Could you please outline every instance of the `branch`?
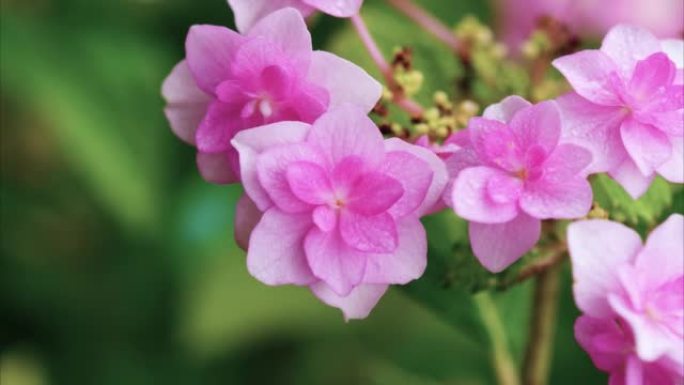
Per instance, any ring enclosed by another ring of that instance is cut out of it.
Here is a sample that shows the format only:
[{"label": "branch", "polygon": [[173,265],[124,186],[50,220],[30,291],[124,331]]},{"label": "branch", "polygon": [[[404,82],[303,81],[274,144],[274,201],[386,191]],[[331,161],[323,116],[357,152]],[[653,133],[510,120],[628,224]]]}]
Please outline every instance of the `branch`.
[{"label": "branch", "polygon": [[567,246],[563,241],[549,250],[548,254],[544,257],[538,259],[523,267],[516,276],[509,280],[500,283],[495,287],[500,290],[503,290],[523,282],[544,272],[563,262],[567,256]]}]

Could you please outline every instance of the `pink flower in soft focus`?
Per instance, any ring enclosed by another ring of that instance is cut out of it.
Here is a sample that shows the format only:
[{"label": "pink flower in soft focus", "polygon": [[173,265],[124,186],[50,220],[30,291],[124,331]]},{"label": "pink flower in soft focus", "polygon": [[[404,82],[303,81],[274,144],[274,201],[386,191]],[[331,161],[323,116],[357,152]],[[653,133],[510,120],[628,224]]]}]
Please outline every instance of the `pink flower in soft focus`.
[{"label": "pink flower in soft focus", "polygon": [[483,118],[472,118],[467,130],[468,136],[462,135],[460,139],[470,143],[447,160],[448,172],[456,176],[451,193],[451,204],[458,215],[470,221],[469,228],[469,237],[474,254],[486,268],[493,272],[502,271],[534,246],[540,237],[541,219],[577,218],[586,215],[592,204],[592,189],[582,172],[592,159],[587,150],[572,144],[559,144],[561,128],[560,115],[555,102],[545,102],[533,105],[516,95],[486,109]]},{"label": "pink flower in soft focus", "polygon": [[611,374],[611,384],[630,384],[637,383],[658,385],[681,384],[684,368],[684,216],[675,214],[651,233],[645,245],[635,231],[621,224],[603,220],[582,221],[571,224],[568,230],[568,244],[573,267],[575,301],[584,314],[578,319],[575,327],[577,340],[590,355],[597,367]]},{"label": "pink flower in soft focus", "polygon": [[329,14],[333,16],[343,18],[350,17],[358,13],[364,0],[227,0],[234,14],[236,26],[239,31],[244,32],[248,30],[261,19],[273,12],[287,7],[291,7],[295,8],[301,12],[303,16],[307,16],[316,10]]},{"label": "pink flower in soft focus", "polygon": [[661,42],[645,30],[627,26],[617,26],[608,33],[600,50],[586,50],[554,60],[554,66],[562,72],[576,91],[557,99],[563,115],[565,140],[588,148],[593,154],[593,163],[590,167],[591,172],[607,172],[621,184],[630,195],[636,198],[645,192],[656,173],[673,182],[684,183],[684,77],[682,69],[684,58],[684,41],[673,41]]},{"label": "pink flower in soft focus", "polygon": [[357,104],[369,112],[381,96],[381,86],[359,67],[330,53],[312,50],[310,35],[299,12],[289,8],[272,13],[257,24],[244,36],[223,27],[204,25],[193,26],[189,31],[186,43],[186,58],[175,67],[163,84],[162,92],[167,102],[165,112],[174,133],[186,142],[196,145],[198,150],[197,161],[201,173],[206,180],[215,183],[232,183],[240,180],[237,154],[229,142],[235,134],[244,129],[284,120],[312,122],[329,108],[346,103]]},{"label": "pink flower in soft focus", "polygon": [[415,143],[417,145],[429,149],[442,159],[445,160],[447,159],[457,151],[458,151],[459,147],[455,140],[456,134],[451,134],[442,144],[438,143],[432,142],[428,135],[423,135],[416,140]]},{"label": "pink flower in soft focus", "polygon": [[256,218],[258,223],[249,236],[247,263],[250,273],[259,280],[270,285],[290,284],[307,286],[325,303],[342,309],[346,318],[365,318],[390,284],[404,284],[421,276],[427,263],[426,235],[419,218],[439,199],[448,179],[444,164],[430,151],[397,139],[384,140],[376,126],[359,107],[347,105],[327,112],[311,125],[299,122],[281,122],[239,132],[232,141],[239,153],[244,187],[254,206],[243,205],[245,214],[240,221],[249,225]]}]

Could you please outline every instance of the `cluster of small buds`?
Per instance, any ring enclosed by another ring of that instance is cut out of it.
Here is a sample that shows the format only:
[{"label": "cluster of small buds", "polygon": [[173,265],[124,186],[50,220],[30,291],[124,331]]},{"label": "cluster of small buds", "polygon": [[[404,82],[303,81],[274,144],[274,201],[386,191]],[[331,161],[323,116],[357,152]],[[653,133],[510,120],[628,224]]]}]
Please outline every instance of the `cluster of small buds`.
[{"label": "cluster of small buds", "polygon": [[392,63],[393,75],[395,81],[405,95],[411,97],[417,94],[422,87],[424,79],[423,73],[413,68],[412,60],[413,56],[412,50],[407,47],[397,47],[395,49]]},{"label": "cluster of small buds", "polygon": [[526,59],[533,60],[541,57],[556,56],[562,56],[573,52],[580,46],[580,41],[578,37],[570,31],[566,25],[550,17],[543,17],[538,20],[536,29],[533,31],[528,40],[524,42],[521,48],[521,52]]},{"label": "cluster of small buds", "polygon": [[434,106],[426,110],[423,116],[423,119],[414,125],[414,131],[417,136],[427,135],[433,140],[439,142],[443,141],[453,133],[466,127],[470,119],[478,113],[479,109],[478,104],[471,100],[464,100],[457,103],[452,102],[446,92],[442,91],[437,91],[433,97]]}]

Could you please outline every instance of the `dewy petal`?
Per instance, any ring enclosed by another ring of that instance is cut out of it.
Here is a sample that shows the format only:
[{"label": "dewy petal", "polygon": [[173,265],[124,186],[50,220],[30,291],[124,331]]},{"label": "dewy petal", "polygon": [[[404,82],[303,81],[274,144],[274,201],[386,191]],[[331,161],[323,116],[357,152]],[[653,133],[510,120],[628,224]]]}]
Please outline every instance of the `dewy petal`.
[{"label": "dewy petal", "polygon": [[162,94],[167,104],[164,111],[173,132],[181,139],[190,144],[195,144],[195,133],[207,110],[211,97],[207,94],[198,88],[185,60],[177,64],[169,75],[164,81],[162,87]]},{"label": "dewy petal", "polygon": [[314,227],[305,238],[304,246],[308,263],[315,276],[326,283],[338,296],[348,296],[353,289],[361,283],[364,273],[367,259],[366,254],[355,250],[348,246],[342,239],[338,231],[324,232]]},{"label": "dewy petal", "polygon": [[288,7],[293,7],[300,11],[305,17],[312,12],[312,8],[306,5],[300,0],[227,0],[235,16],[235,23],[238,30],[243,33],[247,32],[254,24],[267,15],[277,10]]},{"label": "dewy petal", "polygon": [[569,93],[558,98],[557,103],[560,108],[563,126],[561,141],[576,144],[589,150],[592,154],[592,162],[587,171],[592,173],[609,171],[620,165],[627,156],[620,134],[620,126],[625,116],[619,107],[604,107],[592,103],[575,93]]},{"label": "dewy petal", "polygon": [[213,94],[217,85],[231,76],[231,62],[236,52],[245,40],[243,36],[225,27],[206,25],[196,25],[191,27],[186,40],[186,59],[189,68],[200,89],[209,94]]},{"label": "dewy petal", "polygon": [[268,125],[250,129],[239,132],[231,142],[234,147],[239,153],[240,173],[241,180],[246,193],[255,203],[260,210],[264,211],[273,205],[271,200],[259,181],[256,167],[258,156],[269,148],[282,145],[302,142],[307,136],[311,126],[301,122],[280,122]]},{"label": "dewy petal", "polygon": [[670,136],[670,140],[672,147],[672,152],[670,157],[667,161],[657,168],[657,172],[667,180],[674,183],[684,183],[684,137]]},{"label": "dewy petal", "polygon": [[261,219],[263,214],[256,206],[252,200],[246,195],[242,195],[236,204],[234,223],[234,237],[237,245],[243,250],[247,251],[249,246],[249,240],[252,232]]},{"label": "dewy petal", "polygon": [[482,116],[485,118],[490,119],[497,120],[504,123],[510,122],[514,115],[520,110],[527,107],[532,106],[532,104],[520,96],[514,95],[505,98],[496,104],[491,105],[485,109]]},{"label": "dewy petal", "polygon": [[666,162],[672,156],[672,146],[667,135],[656,128],[652,126],[643,124],[633,119],[628,119],[621,125],[621,136],[626,149],[632,159],[637,166],[640,172],[644,175],[651,175],[655,170]]},{"label": "dewy petal", "polygon": [[249,37],[260,37],[268,39],[269,41],[279,47],[280,50],[290,58],[296,60],[303,70],[306,71],[310,63],[312,51],[312,46],[311,37],[301,13],[292,8],[285,8],[274,12],[266,16],[255,24],[250,30],[247,35]]},{"label": "dewy petal", "polygon": [[296,197],[305,202],[312,204],[318,205],[330,202],[333,196],[332,187],[325,169],[314,163],[303,161],[298,161],[289,165],[286,170],[286,178],[290,188]]},{"label": "dewy petal", "polygon": [[196,158],[196,162],[201,175],[203,179],[211,183],[220,184],[229,184],[239,182],[239,176],[235,174],[232,164],[231,164],[228,152],[208,153],[198,152]]},{"label": "dewy petal", "polygon": [[308,75],[307,80],[324,88],[328,91],[330,98],[330,107],[333,108],[348,103],[354,104],[369,112],[379,100],[383,87],[360,67],[353,63],[325,51],[314,51]]},{"label": "dewy petal", "polygon": [[489,193],[490,186],[489,182],[492,178],[507,175],[499,171],[488,167],[472,167],[462,171],[455,181],[452,193],[452,206],[458,215],[468,220],[483,223],[502,223],[507,222],[515,218],[518,214],[518,206],[516,201],[504,203],[497,203],[490,198]]},{"label": "dewy petal", "polygon": [[421,222],[416,217],[405,217],[396,222],[398,234],[398,246],[392,253],[378,253],[368,254],[365,274],[363,280],[367,283],[376,283],[405,284],[422,276],[427,264],[427,238]]},{"label": "dewy petal", "polygon": [[398,239],[397,227],[392,217],[388,213],[383,213],[373,216],[367,216],[358,214],[350,210],[343,210],[340,215],[340,230],[341,236],[345,243],[350,247],[361,252],[374,253],[391,253],[397,249],[399,240]]},{"label": "dewy petal", "polygon": [[561,57],[553,61],[553,66],[559,70],[573,87],[578,94],[592,102],[600,105],[609,106],[620,106],[621,102],[617,92],[613,87],[611,78],[618,68],[612,60],[603,52],[596,50],[585,50],[573,54]]},{"label": "dewy petal", "polygon": [[[385,141],[385,149],[388,153],[385,159],[385,166],[381,167],[384,172],[400,181],[404,189],[404,195],[392,208],[390,212],[396,219],[413,211],[420,216],[425,214],[440,201],[449,180],[449,176],[445,164],[436,154],[429,150],[406,142],[397,138],[392,138]],[[410,154],[422,162],[417,162],[415,158],[411,160],[403,154],[400,159],[391,154],[401,152]],[[428,186],[425,194],[423,186],[427,182]],[[414,204],[418,205],[417,209]]]},{"label": "dewy petal", "polygon": [[343,18],[350,17],[358,13],[364,0],[333,0],[335,1],[327,0],[303,0],[303,2],[318,9],[323,12],[334,16]]},{"label": "dewy petal", "polygon": [[247,266],[250,274],[262,282],[269,285],[280,285],[284,284],[307,285],[316,281],[307,263],[303,246],[305,237],[312,225],[310,215],[294,215],[285,213],[276,208],[271,208],[265,212],[262,218],[254,229],[250,238],[247,259]]},{"label": "dewy petal", "polygon": [[[320,153],[310,146],[305,143],[293,144],[275,147],[267,150],[259,156],[256,167],[258,175],[258,179],[261,185],[267,193],[271,200],[280,209],[289,213],[296,213],[305,212],[313,210],[313,206],[308,202],[302,199],[292,190],[288,172],[290,166],[306,162],[315,164],[319,164],[322,157]],[[305,195],[302,188],[300,189],[300,194]],[[306,198],[314,199],[310,195]]]},{"label": "dewy petal", "polygon": [[331,110],[319,118],[314,124],[308,138],[309,142],[318,148],[329,157],[330,164],[337,164],[347,157],[352,156],[359,157],[370,170],[379,166],[384,158],[383,138],[376,125],[366,116],[366,112],[358,106],[349,104]]},{"label": "dewy petal", "polygon": [[569,224],[567,236],[569,252],[572,263],[574,282],[574,296],[578,307],[588,315],[595,317],[610,317],[614,315],[607,301],[607,294],[617,292],[620,286],[616,268],[623,264],[633,262],[642,245],[639,235],[633,230],[621,224],[604,220],[586,220]]},{"label": "dewy petal", "polygon": [[601,47],[601,51],[610,57],[620,69],[623,78],[630,79],[637,62],[644,59],[650,55],[661,50],[661,44],[651,33],[644,29],[638,27],[621,24],[614,27],[606,34]]},{"label": "dewy petal", "polygon": [[521,212],[517,217],[508,222],[495,224],[486,224],[474,222],[469,222],[469,236],[472,249],[474,254],[483,266],[493,273],[501,272],[529,251],[539,240],[541,232],[541,221]]},{"label": "dewy petal", "polygon": [[367,216],[371,216],[386,212],[391,207],[404,195],[404,190],[401,183],[394,178],[383,173],[377,172],[372,172],[360,176],[351,187],[346,203],[346,207],[356,213]]},{"label": "dewy petal", "polygon": [[342,310],[345,320],[366,318],[377,304],[388,288],[388,285],[382,284],[361,284],[356,287],[346,296],[339,296],[324,281],[320,281],[310,286],[311,291],[324,303]]},{"label": "dewy petal", "polygon": [[206,113],[197,130],[195,140],[199,151],[206,152],[222,152],[228,150],[231,146],[230,142],[237,132],[243,128],[242,122],[239,116],[239,106],[228,104],[215,100],[210,104]]},{"label": "dewy petal", "polygon": [[632,159],[627,157],[620,165],[609,172],[609,175],[618,182],[633,199],[637,199],[648,190],[649,187],[654,178],[655,174],[653,174],[646,176],[641,173]]},{"label": "dewy petal", "polygon": [[554,101],[546,101],[520,110],[514,115],[509,124],[511,130],[515,136],[519,148],[526,150],[538,146],[542,148],[547,155],[551,153],[558,143],[561,132],[561,124],[560,115],[558,107]]},{"label": "dewy petal", "polygon": [[470,120],[468,130],[470,134],[470,140],[474,150],[483,164],[513,172],[519,171],[524,165],[524,155],[518,145],[518,142],[516,137],[507,125],[499,121],[476,117]]},{"label": "dewy petal", "polygon": [[639,61],[636,66],[633,75],[629,84],[629,90],[631,94],[639,100],[648,102],[650,98],[657,96],[656,94],[664,88],[669,87],[673,82],[675,75],[675,67],[673,62],[668,58],[666,54],[660,52],[651,55],[643,60]]}]

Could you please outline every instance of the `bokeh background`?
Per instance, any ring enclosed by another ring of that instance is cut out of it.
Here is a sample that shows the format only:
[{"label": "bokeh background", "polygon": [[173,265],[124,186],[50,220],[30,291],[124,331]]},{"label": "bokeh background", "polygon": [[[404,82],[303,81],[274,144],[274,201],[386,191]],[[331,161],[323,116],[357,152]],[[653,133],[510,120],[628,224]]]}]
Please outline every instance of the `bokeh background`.
[{"label": "bokeh background", "polygon": [[[392,288],[367,320],[345,323],[339,311],[321,304],[303,288],[265,286],[248,276],[243,254],[232,241],[232,217],[240,186],[213,186],[202,181],[195,169],[193,150],[172,136],[162,113],[161,82],[182,55],[184,38],[190,24],[205,23],[233,26],[232,16],[224,0],[0,0],[2,163],[0,195],[1,232],[0,279],[0,384],[7,385],[282,384],[427,384],[494,384],[485,346],[397,288]],[[388,52],[394,44],[415,44],[418,63],[431,63],[433,70],[426,72],[426,84],[438,84],[457,67],[452,57],[434,57],[430,38],[378,0],[368,0],[364,15]],[[570,280],[565,272],[551,384],[600,384],[606,381],[575,343],[571,327],[577,314],[569,290]],[[314,45],[368,63],[347,22],[321,16],[311,22]],[[530,284],[525,284],[497,297],[516,357],[520,361],[527,331]],[[447,2],[432,0],[421,2],[450,24],[471,13],[486,23],[494,23],[495,13],[488,2],[477,0]],[[453,308],[460,307],[458,296],[454,296]]]}]

